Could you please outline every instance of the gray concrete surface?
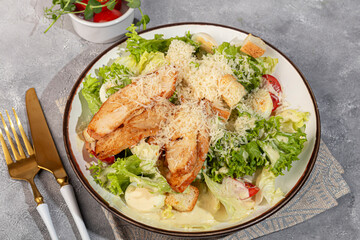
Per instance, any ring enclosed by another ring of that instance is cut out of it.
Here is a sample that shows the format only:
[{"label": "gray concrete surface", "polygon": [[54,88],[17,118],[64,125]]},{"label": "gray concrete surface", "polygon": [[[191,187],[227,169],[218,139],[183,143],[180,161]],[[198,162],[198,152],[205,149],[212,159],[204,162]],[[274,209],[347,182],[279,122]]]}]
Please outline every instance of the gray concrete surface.
[{"label": "gray concrete surface", "polygon": [[[150,27],[173,22],[193,21],[212,22],[236,27],[260,36],[278,48],[296,64],[308,80],[316,96],[321,114],[323,140],[345,169],[344,176],[353,192],[341,198],[338,206],[303,223],[279,232],[268,235],[261,239],[360,239],[360,176],[359,151],[360,129],[358,124],[360,116],[360,5],[358,0],[304,0],[300,1],[272,0],[257,1],[234,0],[223,1],[189,0],[180,1],[168,0],[143,0],[143,9],[151,18]],[[42,102],[46,102],[53,81],[61,81],[61,76],[67,76],[75,80],[85,66],[95,57],[94,50],[105,49],[108,45],[90,43],[80,38],[75,34],[67,17],[55,25],[47,34],[42,34],[50,22],[43,19],[43,8],[50,5],[50,1],[30,0],[26,1],[18,0],[10,1],[0,0],[3,11],[0,15],[0,112],[13,106],[17,109],[21,118],[25,119],[24,93],[30,87],[35,87]],[[29,185],[23,182],[10,180],[2,154],[0,160],[0,239],[50,239],[45,227],[36,210]],[[54,110],[55,106],[44,109],[49,120],[49,124],[79,200],[82,212],[93,239],[114,239],[112,231],[97,203],[80,184],[67,161],[62,140],[61,115]],[[51,208],[51,214],[61,239],[79,239],[79,235],[68,210],[58,191],[59,187],[52,176],[42,171],[35,180]],[[61,91],[69,92],[72,86],[65,82]],[[68,69],[70,63],[74,70],[70,72],[62,71],[66,65]],[[77,61],[77,56],[82,56],[82,62]]]}]

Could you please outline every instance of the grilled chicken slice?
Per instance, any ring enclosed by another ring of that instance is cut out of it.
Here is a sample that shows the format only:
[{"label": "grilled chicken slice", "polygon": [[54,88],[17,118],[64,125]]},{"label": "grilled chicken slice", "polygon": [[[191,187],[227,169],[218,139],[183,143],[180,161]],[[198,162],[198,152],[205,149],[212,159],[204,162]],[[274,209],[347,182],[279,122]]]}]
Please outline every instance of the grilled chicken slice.
[{"label": "grilled chicken slice", "polygon": [[166,120],[168,114],[173,106],[173,104],[166,100],[156,104],[151,108],[144,109],[143,112],[126,121],[123,125],[114,131],[98,140],[95,145],[95,154],[98,159],[104,159],[117,154],[127,148],[130,148],[135,145],[143,139],[147,137],[156,135],[160,128],[159,128],[161,123]]},{"label": "grilled chicken slice", "polygon": [[[195,141],[196,145],[195,149],[188,149],[190,153],[190,151],[196,151],[196,158],[193,166],[189,167],[187,164],[187,170],[185,174],[181,174],[180,170],[179,172],[173,173],[169,170],[166,175],[166,179],[173,190],[177,192],[182,192],[193,182],[200,171],[206,158],[209,148],[209,136],[208,132],[204,130],[199,132]],[[166,160],[169,165],[168,157]],[[186,158],[186,155],[182,156]]]},{"label": "grilled chicken slice", "polygon": [[172,175],[179,175],[186,174],[192,171],[196,163],[197,159],[197,132],[190,132],[181,137],[180,138],[170,142],[166,147],[166,158],[169,170]]},{"label": "grilled chicken slice", "polygon": [[177,77],[177,72],[173,66],[166,66],[153,73],[141,77],[129,85],[110,96],[106,102],[102,105],[100,109],[95,115],[88,126],[88,132],[89,136],[97,140],[98,140],[115,130],[140,109],[149,104],[153,100],[159,97],[168,98],[172,96],[175,90],[175,85]]},{"label": "grilled chicken slice", "polygon": [[207,114],[204,102],[198,103],[182,103],[185,105],[180,105],[179,109],[167,123],[170,129],[174,129],[174,133],[170,138],[170,142],[165,145],[165,166],[167,166],[167,170],[165,173],[165,177],[173,190],[177,192],[183,192],[191,183],[195,179],[201,168],[206,158],[209,147],[209,131],[206,126],[201,124],[207,119]]}]

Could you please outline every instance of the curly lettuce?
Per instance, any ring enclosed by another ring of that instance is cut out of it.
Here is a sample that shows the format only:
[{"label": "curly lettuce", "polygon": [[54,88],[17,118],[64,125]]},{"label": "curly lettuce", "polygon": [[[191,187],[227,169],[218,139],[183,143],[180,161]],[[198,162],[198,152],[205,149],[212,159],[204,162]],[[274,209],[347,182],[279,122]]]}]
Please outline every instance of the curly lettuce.
[{"label": "curly lettuce", "polygon": [[[283,126],[289,124],[290,119],[279,116],[274,116],[267,120],[266,119],[256,120],[254,128],[246,130],[246,136],[238,135],[237,133],[226,130],[223,138],[221,138],[210,147],[206,164],[206,171],[210,178],[217,182],[221,182],[224,177],[228,176],[236,178],[254,174],[256,170],[264,167],[269,169],[275,176],[282,175],[285,170],[290,170],[292,162],[298,160],[298,156],[301,152],[306,141],[305,125],[299,123],[306,119],[298,120],[298,124],[292,123],[295,132],[288,132],[284,131]],[[307,117],[307,114],[302,115]]]}]

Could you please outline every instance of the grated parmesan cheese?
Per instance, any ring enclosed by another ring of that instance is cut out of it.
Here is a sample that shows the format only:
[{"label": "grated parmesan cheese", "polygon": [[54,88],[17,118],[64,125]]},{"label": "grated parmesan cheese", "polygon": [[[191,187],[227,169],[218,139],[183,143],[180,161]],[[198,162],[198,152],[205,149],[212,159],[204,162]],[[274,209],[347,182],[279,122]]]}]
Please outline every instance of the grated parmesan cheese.
[{"label": "grated parmesan cheese", "polygon": [[176,89],[179,95],[182,95],[195,100],[206,98],[213,103],[220,106],[222,105],[221,94],[218,87],[218,82],[225,74],[232,74],[232,68],[227,64],[227,60],[224,55],[218,54],[208,55],[204,56],[202,60],[197,60],[193,55],[195,48],[189,44],[182,41],[175,40],[170,44],[168,53],[166,57],[170,64],[176,66],[179,72],[179,76]]}]

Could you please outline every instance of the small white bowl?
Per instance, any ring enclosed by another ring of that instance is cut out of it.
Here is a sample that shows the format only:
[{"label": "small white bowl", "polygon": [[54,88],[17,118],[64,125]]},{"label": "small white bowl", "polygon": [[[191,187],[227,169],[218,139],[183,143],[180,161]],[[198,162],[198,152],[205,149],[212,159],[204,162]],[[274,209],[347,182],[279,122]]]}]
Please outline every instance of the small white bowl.
[{"label": "small white bowl", "polygon": [[111,21],[107,22],[98,23],[84,20],[74,14],[69,14],[75,31],[82,38],[91,42],[98,43],[108,43],[113,42],[121,38],[123,34],[127,31],[126,28],[130,26],[133,22],[134,18],[134,8],[129,8],[126,4],[122,4],[121,11],[123,15],[116,19]]}]

